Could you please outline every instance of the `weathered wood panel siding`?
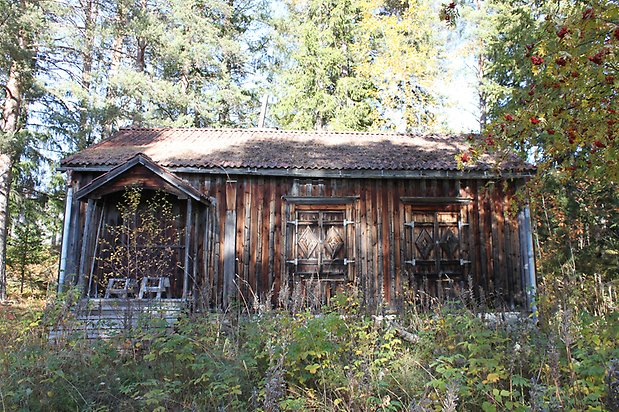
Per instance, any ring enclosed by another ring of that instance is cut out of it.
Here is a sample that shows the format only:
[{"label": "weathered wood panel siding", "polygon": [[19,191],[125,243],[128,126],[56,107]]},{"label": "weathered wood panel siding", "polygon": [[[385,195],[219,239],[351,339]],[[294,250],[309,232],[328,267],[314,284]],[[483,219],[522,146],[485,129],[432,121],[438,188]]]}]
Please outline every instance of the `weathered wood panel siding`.
[{"label": "weathered wood panel siding", "polygon": [[[196,212],[197,221],[192,236],[197,239],[192,254],[192,273],[197,282],[192,291],[209,301],[211,306],[221,306],[236,298],[251,308],[255,300],[276,302],[281,286],[290,283],[289,264],[293,230],[288,222],[293,221],[294,201],[289,197],[354,197],[350,204],[352,218],[354,223],[347,235],[352,243],[352,268],[348,272],[349,283],[359,286],[368,305],[397,304],[404,291],[425,285],[434,294],[440,293],[436,285],[431,287],[428,280],[416,277],[409,262],[414,244],[410,230],[404,226],[410,216],[406,205],[415,204],[415,200],[404,202],[403,198],[435,198],[448,205],[450,198],[471,198],[469,202],[459,203],[460,219],[467,224],[460,229],[462,255],[467,262],[465,272],[476,296],[488,300],[493,306],[524,307],[524,288],[521,273],[520,239],[516,216],[509,211],[518,182],[501,183],[478,179],[359,179],[344,178],[306,179],[247,175],[228,178],[224,175],[188,173],[176,174],[216,201],[210,211]],[[76,273],[79,265],[86,206],[83,202],[79,207],[80,213],[71,238],[69,265]],[[75,173],[73,185],[77,189],[96,177],[97,173]],[[226,261],[226,245],[234,245],[234,256]]]},{"label": "weathered wood panel siding", "polygon": [[[520,307],[524,304],[524,289],[521,278],[521,264],[517,220],[509,211],[516,184],[493,184],[486,180],[386,179],[302,179],[274,177],[235,176],[236,185],[235,274],[233,295],[238,293],[242,301],[251,307],[255,298],[264,301],[270,298],[274,303],[283,283],[288,282],[289,265],[292,233],[286,222],[293,220],[291,203],[285,197],[357,197],[351,205],[355,222],[353,234],[355,251],[352,283],[360,287],[368,304],[395,304],[402,292],[413,285],[422,286],[424,279],[415,279],[407,264],[413,241],[404,226],[406,219],[402,197],[471,198],[470,202],[461,204],[461,218],[469,225],[463,229],[462,249],[467,261],[467,275],[477,297],[485,298],[494,306]],[[216,198],[213,226],[214,251],[206,254],[213,257],[206,275],[213,294],[212,304],[217,305],[229,298],[223,295],[224,244],[226,205],[226,178],[222,176],[199,175],[202,182],[194,185],[203,189],[206,195]],[[186,179],[197,175],[180,175]]]}]

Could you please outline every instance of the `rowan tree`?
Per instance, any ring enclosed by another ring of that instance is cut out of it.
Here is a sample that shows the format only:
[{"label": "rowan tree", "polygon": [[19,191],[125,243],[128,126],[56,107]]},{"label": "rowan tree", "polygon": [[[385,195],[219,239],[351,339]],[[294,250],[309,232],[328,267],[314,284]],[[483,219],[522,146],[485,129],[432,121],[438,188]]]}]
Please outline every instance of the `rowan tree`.
[{"label": "rowan tree", "polygon": [[[489,122],[471,151],[460,155],[459,161],[474,161],[476,153],[491,152],[516,153],[537,165],[537,174],[526,187],[526,198],[535,212],[538,228],[540,262],[547,272],[563,273],[566,266],[570,273],[607,273],[607,279],[616,278],[619,246],[619,190],[618,115],[617,88],[619,81],[619,3],[594,0],[590,1],[528,2],[503,2],[519,15],[505,14],[496,19],[501,29],[485,40],[491,64],[485,75],[504,90],[504,95],[488,108]],[[444,5],[445,13],[452,9]],[[450,23],[457,15],[453,11]]]}]

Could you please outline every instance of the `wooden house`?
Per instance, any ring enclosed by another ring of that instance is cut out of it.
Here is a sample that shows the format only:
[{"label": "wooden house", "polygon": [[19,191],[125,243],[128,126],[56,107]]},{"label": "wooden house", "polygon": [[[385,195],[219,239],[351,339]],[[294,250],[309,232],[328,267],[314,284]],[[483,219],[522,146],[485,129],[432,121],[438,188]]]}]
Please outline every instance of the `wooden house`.
[{"label": "wooden house", "polygon": [[356,288],[368,305],[395,306],[410,291],[426,297],[456,297],[464,290],[504,308],[525,308],[535,284],[530,222],[526,208],[517,210],[513,201],[516,191],[535,170],[531,165],[514,158],[498,161],[487,155],[474,164],[458,169],[455,156],[469,148],[466,136],[266,130],[144,128],[119,130],[113,137],[62,160],[60,169],[67,172],[68,187],[59,281],[59,289],[71,284],[80,286],[86,296],[104,298],[111,288],[116,296],[139,298],[137,289],[111,285],[108,280],[119,275],[107,272],[102,263],[102,243],[114,225],[122,224],[118,208],[125,188],[140,186],[144,193],[164,192],[172,204],[177,228],[183,233],[174,248],[166,284],[154,285],[151,291],[164,290],[158,297],[196,301],[211,307],[224,307],[234,301],[250,305],[256,300],[282,303],[282,293],[299,292],[326,300],[340,289]]}]

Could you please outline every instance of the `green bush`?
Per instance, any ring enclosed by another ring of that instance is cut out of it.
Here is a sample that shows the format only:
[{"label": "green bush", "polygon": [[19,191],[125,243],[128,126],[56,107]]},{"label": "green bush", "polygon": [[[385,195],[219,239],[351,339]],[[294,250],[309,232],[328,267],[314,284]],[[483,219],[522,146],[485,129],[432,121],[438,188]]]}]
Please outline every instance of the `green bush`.
[{"label": "green bush", "polygon": [[324,308],[320,314],[273,311],[240,318],[221,314],[185,316],[171,329],[163,326],[146,328],[112,339],[88,341],[74,337],[50,344],[46,328],[68,314],[64,305],[54,305],[45,311],[1,312],[0,338],[4,346],[0,354],[0,404],[3,410],[229,410],[322,410],[326,411],[447,410],[611,410],[618,396],[610,392],[608,370],[613,359],[619,358],[618,342],[619,331],[617,311],[594,315],[585,311],[561,310],[539,313],[545,317],[537,326],[527,317],[509,321],[499,317],[481,317],[454,304],[437,308],[431,313],[406,313],[397,317],[373,317],[358,311],[351,297],[340,297],[333,306]]}]

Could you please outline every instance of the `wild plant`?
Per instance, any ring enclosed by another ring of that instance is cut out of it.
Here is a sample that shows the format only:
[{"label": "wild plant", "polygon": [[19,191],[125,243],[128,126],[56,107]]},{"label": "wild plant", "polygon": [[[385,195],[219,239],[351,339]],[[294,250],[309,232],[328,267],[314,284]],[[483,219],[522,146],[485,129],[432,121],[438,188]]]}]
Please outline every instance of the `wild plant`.
[{"label": "wild plant", "polygon": [[177,256],[183,234],[183,229],[177,226],[178,216],[173,213],[173,208],[168,196],[162,192],[156,192],[151,196],[147,196],[143,190],[137,187],[127,187],[122,194],[122,199],[118,204],[119,222],[105,224],[99,247],[101,252],[97,259],[103,275],[99,281],[104,288],[109,278],[129,278],[134,279],[139,283],[144,276],[157,277],[171,276],[174,283],[173,275],[178,273],[182,267],[182,260]]}]

